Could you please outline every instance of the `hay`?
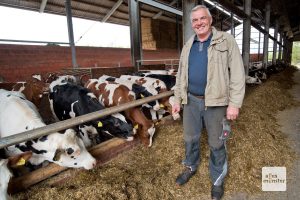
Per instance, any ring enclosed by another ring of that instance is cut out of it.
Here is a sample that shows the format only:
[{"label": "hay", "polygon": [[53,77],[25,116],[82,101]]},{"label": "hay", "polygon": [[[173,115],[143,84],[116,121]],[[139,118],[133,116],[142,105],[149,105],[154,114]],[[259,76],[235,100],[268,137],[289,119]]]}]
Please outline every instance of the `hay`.
[{"label": "hay", "polygon": [[[104,165],[89,171],[82,171],[62,184],[52,184],[46,181],[29,189],[28,191],[15,195],[13,199],[103,199],[107,200],[114,199],[121,200],[176,199],[180,200],[203,199],[208,199],[210,192],[210,182],[208,168],[209,149],[207,143],[207,135],[203,133],[201,152],[202,161],[197,173],[187,185],[179,188],[175,186],[175,178],[182,169],[181,161],[184,154],[184,148],[181,123],[177,122],[171,125],[159,126],[151,148],[146,148],[141,145],[121,155]],[[265,166],[286,166],[289,173],[295,155],[289,147],[289,142],[285,135],[279,131],[279,126],[276,121],[275,115],[280,110],[299,105],[287,91],[293,84],[290,78],[293,72],[290,67],[280,74],[274,75],[261,86],[247,88],[247,93],[239,120],[233,123],[233,134],[228,143],[230,168],[226,183],[226,195],[239,191],[245,192],[249,194],[259,193],[261,189],[261,168]]]}]

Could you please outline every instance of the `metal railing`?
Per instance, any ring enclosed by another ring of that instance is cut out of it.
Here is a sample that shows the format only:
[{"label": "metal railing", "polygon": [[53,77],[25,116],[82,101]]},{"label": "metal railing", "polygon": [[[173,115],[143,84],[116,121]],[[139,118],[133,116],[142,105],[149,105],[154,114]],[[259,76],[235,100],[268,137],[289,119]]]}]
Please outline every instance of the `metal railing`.
[{"label": "metal railing", "polygon": [[148,59],[146,60],[138,60],[136,61],[138,66],[138,69],[143,65],[147,64],[145,63],[160,64],[164,64],[166,67],[166,69],[177,69],[179,65],[179,59]]},{"label": "metal railing", "polygon": [[57,122],[49,125],[32,130],[1,138],[0,141],[0,149],[16,144],[50,134],[54,132],[70,128],[80,124],[106,116],[115,113],[120,112],[133,107],[139,106],[146,103],[166,97],[173,95],[175,93],[172,91],[168,91],[163,93],[153,96],[148,97],[130,102],[117,106],[90,113],[85,115],[80,116],[70,119],[62,121]]}]

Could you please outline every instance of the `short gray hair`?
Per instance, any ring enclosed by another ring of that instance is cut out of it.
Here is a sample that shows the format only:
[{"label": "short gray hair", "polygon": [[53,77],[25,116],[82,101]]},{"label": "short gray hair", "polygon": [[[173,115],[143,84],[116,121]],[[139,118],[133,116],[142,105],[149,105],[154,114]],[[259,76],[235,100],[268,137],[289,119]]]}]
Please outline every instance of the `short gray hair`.
[{"label": "short gray hair", "polygon": [[207,12],[210,17],[212,18],[212,16],[208,8],[204,5],[198,5],[193,8],[192,9],[190,15],[190,19],[192,22],[192,13],[200,9],[206,9]]}]

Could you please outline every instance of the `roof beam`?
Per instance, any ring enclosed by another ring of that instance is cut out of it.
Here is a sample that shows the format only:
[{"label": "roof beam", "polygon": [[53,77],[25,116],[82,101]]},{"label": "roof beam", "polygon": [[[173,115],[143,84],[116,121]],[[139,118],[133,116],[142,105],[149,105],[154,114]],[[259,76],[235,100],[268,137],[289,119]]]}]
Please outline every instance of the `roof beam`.
[{"label": "roof beam", "polygon": [[[218,3],[225,7],[226,9],[231,10],[234,14],[243,19],[249,18],[248,17],[248,15],[244,13],[245,12],[241,10],[236,6],[232,3],[227,0],[218,0]],[[270,39],[279,43],[279,42],[264,29],[252,19],[251,20],[251,25],[264,34],[268,34]]]},{"label": "roof beam", "polygon": [[101,21],[102,22],[106,22],[109,17],[114,13],[123,2],[123,0],[119,0],[113,7],[106,15]]},{"label": "roof beam", "polygon": [[[152,19],[156,19],[160,17],[163,13],[163,11],[161,11],[159,12],[152,17]],[[168,5],[172,6],[176,3],[177,3],[178,0],[174,0]]]},{"label": "roof beam", "polygon": [[39,12],[42,13],[44,12],[47,2],[47,0],[42,0],[40,7],[40,8]]},{"label": "roof beam", "polygon": [[183,12],[179,10],[174,8],[158,2],[151,0],[138,0],[139,2],[155,7],[169,12],[173,13],[177,15],[183,16]]}]

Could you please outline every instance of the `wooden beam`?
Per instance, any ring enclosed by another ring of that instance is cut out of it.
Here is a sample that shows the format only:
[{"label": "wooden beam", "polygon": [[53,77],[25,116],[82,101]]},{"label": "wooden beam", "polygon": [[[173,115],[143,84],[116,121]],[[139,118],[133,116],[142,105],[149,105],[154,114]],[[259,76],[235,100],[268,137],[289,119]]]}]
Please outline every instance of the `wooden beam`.
[{"label": "wooden beam", "polygon": [[[70,169],[66,167],[62,167],[56,164],[52,163],[44,167],[36,170],[20,177],[12,178],[9,183],[8,192],[9,194],[13,194],[19,192],[28,188],[33,185],[38,183],[55,175],[68,169],[71,170],[77,170],[75,169]],[[112,139],[107,141],[90,148],[89,151],[93,157],[97,158],[97,166],[102,165],[126,150],[130,149],[139,144],[138,138],[130,142],[117,138]],[[76,169],[80,172],[81,170]]]}]

